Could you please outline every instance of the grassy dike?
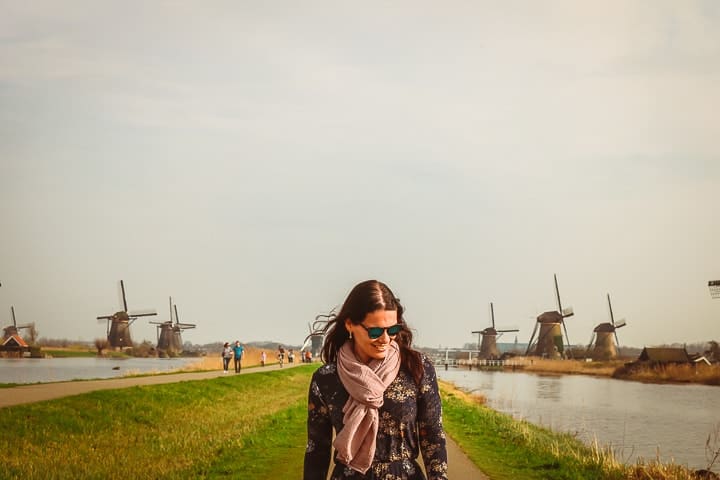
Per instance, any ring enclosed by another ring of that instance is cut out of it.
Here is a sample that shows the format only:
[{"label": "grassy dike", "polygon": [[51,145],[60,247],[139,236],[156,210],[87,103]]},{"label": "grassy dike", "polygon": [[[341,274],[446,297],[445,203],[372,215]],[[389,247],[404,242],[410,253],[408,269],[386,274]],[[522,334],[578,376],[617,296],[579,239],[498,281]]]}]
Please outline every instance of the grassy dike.
[{"label": "grassy dike", "polygon": [[44,479],[53,478],[66,479],[89,478],[117,479],[198,478],[300,478],[304,451],[307,391],[310,375],[318,365],[250,374],[222,376],[216,379],[99,391],[40,403],[2,408],[3,427],[0,431],[0,451],[6,452],[0,470],[0,478]]},{"label": "grassy dike", "polygon": [[[280,370],[225,376],[214,379],[101,391],[50,401],[1,409],[4,427],[0,431],[0,451],[8,452],[0,469],[0,479],[94,478],[113,479],[202,478],[301,479],[305,439],[306,399],[310,375],[319,366],[315,364]],[[650,471],[624,467],[596,449],[586,447],[569,435],[556,434],[524,422],[517,422],[484,406],[451,386],[442,384],[445,428],[480,468],[494,480],[511,479],[617,479],[652,478],[671,479],[692,478],[666,467]]]}]

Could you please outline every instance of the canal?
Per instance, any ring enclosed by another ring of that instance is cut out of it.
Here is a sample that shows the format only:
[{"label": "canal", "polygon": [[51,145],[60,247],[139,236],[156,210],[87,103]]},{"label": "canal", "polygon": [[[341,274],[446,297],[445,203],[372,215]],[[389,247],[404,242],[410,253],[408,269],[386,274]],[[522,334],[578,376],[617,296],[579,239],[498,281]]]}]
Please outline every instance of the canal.
[{"label": "canal", "polygon": [[160,373],[179,369],[188,364],[196,362],[201,359],[196,357],[190,358],[127,358],[123,359],[92,357],[71,357],[67,358],[0,358],[0,383],[14,383],[25,384],[29,383],[66,381],[71,380],[102,379],[120,377],[131,374],[150,373]]},{"label": "canal", "polygon": [[720,388],[715,386],[651,384],[580,375],[545,375],[469,370],[454,367],[446,371],[441,367],[437,369],[439,378],[453,383],[464,390],[480,393],[486,397],[488,406],[494,409],[551,429],[576,434],[579,439],[588,444],[596,440],[599,444],[611,447],[619,461],[630,463],[638,459],[669,461],[695,468],[705,468],[708,463],[705,452],[706,441],[709,434],[720,427]]}]

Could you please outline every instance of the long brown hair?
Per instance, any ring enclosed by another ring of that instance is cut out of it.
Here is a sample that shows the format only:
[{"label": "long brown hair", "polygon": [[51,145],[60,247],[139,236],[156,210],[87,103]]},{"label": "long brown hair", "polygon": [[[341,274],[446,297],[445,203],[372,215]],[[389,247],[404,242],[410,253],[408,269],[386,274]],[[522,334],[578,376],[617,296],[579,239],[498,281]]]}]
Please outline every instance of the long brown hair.
[{"label": "long brown hair", "polygon": [[378,280],[367,280],[356,285],[349,294],[337,315],[329,321],[324,330],[325,337],[320,358],[327,363],[336,362],[338,351],[349,337],[349,333],[343,325],[348,318],[353,324],[359,324],[363,322],[367,314],[380,310],[396,311],[398,322],[402,329],[393,340],[400,346],[401,363],[412,375],[416,383],[419,384],[424,374],[424,370],[420,353],[412,348],[412,342],[413,336],[403,317],[404,309],[399,300],[392,292],[388,286]]}]

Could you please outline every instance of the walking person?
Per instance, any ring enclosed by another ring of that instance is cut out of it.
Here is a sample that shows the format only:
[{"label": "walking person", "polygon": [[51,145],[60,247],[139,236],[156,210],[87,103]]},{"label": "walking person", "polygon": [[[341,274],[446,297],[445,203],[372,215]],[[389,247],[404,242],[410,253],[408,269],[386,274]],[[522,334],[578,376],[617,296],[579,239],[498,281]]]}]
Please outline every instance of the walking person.
[{"label": "walking person", "polygon": [[243,347],[237,339],[233,347],[233,355],[234,361],[235,373],[240,373],[241,369],[241,363],[244,351]]},{"label": "walking person", "polygon": [[432,362],[424,355],[412,348],[412,334],[403,317],[404,308],[386,285],[374,279],[357,284],[349,294],[337,316],[326,325],[321,357],[324,364],[313,375],[309,391],[308,420],[308,438],[304,462],[304,480],[325,480],[330,466],[331,449],[335,449],[331,480],[352,479],[361,480],[392,479],[426,480],[417,459],[421,455],[429,480],[447,480],[447,456],[445,436],[442,424],[441,405],[436,375]]},{"label": "walking person", "polygon": [[264,367],[266,363],[266,360],[267,356],[265,351],[262,351],[261,354],[261,366]]},{"label": "walking person", "polygon": [[223,364],[223,369],[225,374],[229,373],[228,372],[230,360],[232,359],[233,355],[233,350],[228,342],[225,342],[223,348],[222,354]]},{"label": "walking person", "polygon": [[279,364],[282,369],[283,365],[285,354],[285,350],[283,346],[279,344],[278,348],[278,352],[277,356],[279,361]]}]

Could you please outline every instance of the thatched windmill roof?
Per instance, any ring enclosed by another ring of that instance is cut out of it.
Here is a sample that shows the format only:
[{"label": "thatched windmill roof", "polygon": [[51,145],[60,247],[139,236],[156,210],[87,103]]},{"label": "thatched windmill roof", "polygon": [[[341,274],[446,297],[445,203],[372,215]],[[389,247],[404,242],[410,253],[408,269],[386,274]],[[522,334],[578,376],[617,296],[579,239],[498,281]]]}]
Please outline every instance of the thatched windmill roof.
[{"label": "thatched windmill roof", "polygon": [[537,317],[537,323],[561,323],[563,320],[563,316],[557,311],[549,311],[543,313]]},{"label": "thatched windmill roof", "polygon": [[595,327],[593,331],[596,333],[599,332],[611,333],[615,332],[616,328],[613,324],[609,322],[599,324],[597,327]]},{"label": "thatched windmill roof", "polygon": [[690,358],[685,348],[670,348],[672,347],[659,348],[645,347],[639,356],[638,361],[644,361],[656,363],[690,363]]}]

